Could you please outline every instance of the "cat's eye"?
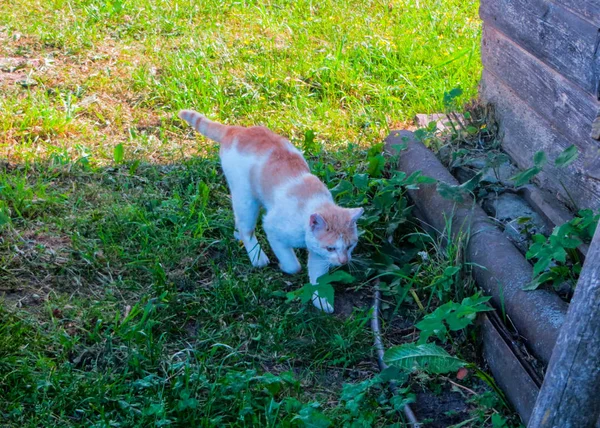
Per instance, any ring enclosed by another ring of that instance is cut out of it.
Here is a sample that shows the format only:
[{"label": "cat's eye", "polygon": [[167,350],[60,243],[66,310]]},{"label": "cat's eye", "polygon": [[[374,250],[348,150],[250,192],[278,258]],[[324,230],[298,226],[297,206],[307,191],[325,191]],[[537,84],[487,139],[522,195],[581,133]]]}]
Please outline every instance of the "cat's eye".
[{"label": "cat's eye", "polygon": [[330,252],[333,252],[337,249],[334,247],[326,247],[326,250]]}]

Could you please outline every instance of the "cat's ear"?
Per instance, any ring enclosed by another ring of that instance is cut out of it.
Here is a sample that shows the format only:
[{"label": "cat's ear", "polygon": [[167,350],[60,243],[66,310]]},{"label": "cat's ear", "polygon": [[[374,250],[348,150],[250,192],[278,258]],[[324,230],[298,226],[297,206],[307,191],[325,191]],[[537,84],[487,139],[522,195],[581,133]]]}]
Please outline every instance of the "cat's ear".
[{"label": "cat's ear", "polygon": [[362,208],[351,208],[353,209],[349,209],[352,223],[356,223],[357,221],[361,216],[364,212],[364,209]]},{"label": "cat's ear", "polygon": [[326,222],[324,218],[319,214],[315,213],[310,216],[310,227],[313,232],[319,232],[325,230],[326,226]]}]

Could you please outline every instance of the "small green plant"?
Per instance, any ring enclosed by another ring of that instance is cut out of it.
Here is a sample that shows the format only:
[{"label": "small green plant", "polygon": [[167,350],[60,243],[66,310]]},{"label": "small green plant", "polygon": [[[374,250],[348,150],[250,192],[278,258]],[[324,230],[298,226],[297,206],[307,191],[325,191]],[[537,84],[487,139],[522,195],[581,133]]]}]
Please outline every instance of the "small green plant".
[{"label": "small green plant", "polygon": [[437,190],[440,195],[446,199],[452,200],[456,202],[460,203],[464,202],[464,197],[465,195],[473,192],[478,185],[481,179],[483,172],[480,172],[464,183],[459,185],[450,185],[444,182],[439,181],[437,184]]},{"label": "small green plant", "polygon": [[119,143],[114,147],[113,152],[113,159],[116,164],[119,164],[123,162],[124,158],[124,147],[122,143]]},{"label": "small green plant", "polygon": [[456,331],[463,330],[474,322],[477,313],[494,310],[486,304],[490,300],[490,296],[482,296],[479,292],[474,295],[463,299],[461,303],[457,303],[451,301],[440,306],[433,312],[425,316],[423,320],[415,325],[421,332],[418,344],[425,344],[431,336],[435,336],[443,342],[447,341],[449,331]]},{"label": "small green plant", "polygon": [[310,302],[313,296],[316,291],[321,298],[325,298],[330,305],[334,306],[334,289],[332,284],[335,283],[350,284],[356,279],[346,271],[338,270],[332,273],[324,275],[318,278],[318,284],[314,285],[309,283],[297,290],[287,293],[288,302],[298,299],[304,304]]},{"label": "small green plant", "polygon": [[530,290],[537,289],[541,284],[549,283],[556,287],[566,281],[574,286],[582,268],[581,260],[576,250],[579,246],[591,240],[600,217],[600,213],[595,213],[591,210],[581,210],[575,218],[560,226],[555,227],[551,235],[547,238],[541,234],[537,234],[532,237],[533,242],[526,255],[527,259],[534,260],[533,281],[523,289]]},{"label": "small green plant", "polygon": [[0,230],[1,230],[5,227],[10,224],[11,221],[9,208],[5,201],[0,200]]},{"label": "small green plant", "polygon": [[[511,178],[514,182],[514,185],[518,187],[526,184],[533,179],[536,175],[540,173],[547,162],[547,154],[543,151],[539,151],[535,153],[533,160],[534,166],[523,171]],[[571,164],[577,159],[579,154],[576,146],[571,145],[562,152],[554,161],[554,165],[559,168],[563,168]]]},{"label": "small green plant", "polygon": [[317,410],[320,406],[320,403],[314,402],[307,405],[303,406],[296,416],[291,420],[301,422],[305,427],[314,428],[326,428],[332,425],[332,421],[328,417],[324,415],[321,411]]},{"label": "small green plant", "polygon": [[546,153],[542,151],[538,151],[534,156],[533,160],[534,162],[534,166],[519,173],[510,179],[514,181],[515,186],[519,187],[527,183],[542,171],[543,166],[547,163],[547,158]]},{"label": "small green plant", "polygon": [[573,145],[571,145],[560,154],[555,160],[555,166],[562,168],[567,166],[574,162],[578,157],[579,153],[577,147]]}]

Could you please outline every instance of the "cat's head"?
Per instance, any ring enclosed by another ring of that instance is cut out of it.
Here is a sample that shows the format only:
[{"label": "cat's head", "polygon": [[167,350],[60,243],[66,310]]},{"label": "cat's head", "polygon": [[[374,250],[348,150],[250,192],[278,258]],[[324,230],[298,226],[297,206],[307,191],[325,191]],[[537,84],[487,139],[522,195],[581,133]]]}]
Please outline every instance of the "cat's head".
[{"label": "cat's head", "polygon": [[351,259],[352,252],[356,245],[358,240],[358,235],[356,223],[363,212],[363,208],[344,208],[333,205],[326,205],[310,216],[306,240],[308,250],[326,259],[331,265],[336,266],[342,265],[348,263]]}]

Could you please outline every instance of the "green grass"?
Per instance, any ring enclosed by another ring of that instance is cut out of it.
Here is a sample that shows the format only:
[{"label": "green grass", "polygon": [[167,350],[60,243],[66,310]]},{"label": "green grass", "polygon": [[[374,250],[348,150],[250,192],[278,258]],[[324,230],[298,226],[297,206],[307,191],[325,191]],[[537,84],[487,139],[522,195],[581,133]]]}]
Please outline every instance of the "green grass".
[{"label": "green grass", "polygon": [[[417,8],[414,1],[368,2],[242,2],[238,3],[179,1],[27,1],[20,7],[0,6],[0,25],[3,42],[0,55],[10,57],[24,56],[42,60],[43,69],[31,73],[42,84],[30,92],[11,85],[9,96],[0,100],[0,119],[4,137],[0,141],[0,153],[9,153],[16,159],[32,159],[44,152],[65,149],[75,158],[75,144],[90,150],[98,161],[110,161],[111,147],[120,142],[142,159],[169,160],[198,151],[186,132],[181,132],[174,113],[180,108],[195,108],[213,118],[230,123],[263,124],[288,135],[302,135],[306,129],[315,129],[320,139],[332,147],[349,142],[370,145],[382,139],[389,128],[410,121],[416,112],[432,112],[442,109],[443,93],[459,85],[465,90],[464,101],[474,96],[480,71],[479,52],[480,24],[476,17],[477,1],[450,0],[421,2]],[[153,131],[151,141],[147,134],[135,128]]]},{"label": "green grass", "polygon": [[[17,6],[0,3],[0,57],[27,61],[24,72],[39,84],[25,89],[10,80],[16,73],[0,72],[0,290],[5,295],[0,310],[0,426],[325,426],[402,424],[401,401],[420,391],[439,395],[450,386],[441,378],[419,373],[395,401],[377,380],[369,328],[370,278],[395,263],[399,268],[384,289],[387,326],[386,345],[397,343],[395,322],[416,322],[425,315],[418,305],[424,301],[428,311],[470,289],[461,273],[447,277],[447,268],[461,265],[458,247],[440,248],[414,232],[404,196],[406,181],[394,179],[378,145],[390,129],[409,122],[415,113],[442,110],[444,93],[459,85],[465,91],[461,103],[474,96],[480,71],[477,2],[453,0],[344,3],[338,2],[98,1],[24,1]],[[194,108],[224,123],[267,125],[305,149],[313,170],[333,188],[340,203],[367,206],[358,258],[361,263],[349,292],[337,287],[339,298],[363,300],[344,315],[326,316],[285,296],[306,283],[306,272],[288,278],[272,266],[262,270],[251,269],[244,251],[233,238],[233,218],[215,147],[196,136],[175,117],[180,108]],[[470,426],[486,426],[506,412],[487,386],[469,378],[467,385],[478,392],[463,417],[474,419]],[[447,349],[473,360],[467,334],[458,332]],[[115,163],[114,147],[124,145],[124,161]],[[429,251],[431,263],[424,263],[417,251]]]}]

